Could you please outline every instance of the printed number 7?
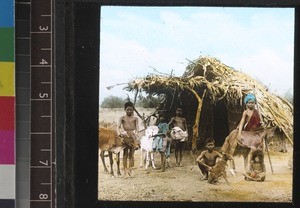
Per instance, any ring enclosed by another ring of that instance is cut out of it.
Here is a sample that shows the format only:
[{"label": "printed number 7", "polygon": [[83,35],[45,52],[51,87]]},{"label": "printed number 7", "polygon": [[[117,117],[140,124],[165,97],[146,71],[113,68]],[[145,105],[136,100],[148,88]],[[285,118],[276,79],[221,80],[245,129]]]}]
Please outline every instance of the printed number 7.
[{"label": "printed number 7", "polygon": [[39,161],[39,163],[44,165],[47,166],[48,166],[48,162],[49,163],[47,159],[45,162],[41,161]]}]

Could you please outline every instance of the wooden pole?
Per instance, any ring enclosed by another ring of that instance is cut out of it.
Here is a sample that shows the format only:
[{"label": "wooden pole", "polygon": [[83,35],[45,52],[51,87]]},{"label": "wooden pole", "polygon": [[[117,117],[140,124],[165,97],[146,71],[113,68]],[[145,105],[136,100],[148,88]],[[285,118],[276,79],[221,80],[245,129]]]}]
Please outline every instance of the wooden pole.
[{"label": "wooden pole", "polygon": [[[194,95],[196,98],[198,102],[197,110],[196,112],[195,123],[193,127],[193,131],[192,146],[192,151],[195,152],[197,148],[196,141],[198,137],[199,133],[198,131],[199,127],[199,124],[201,112],[203,102],[201,98],[197,93],[196,91],[190,88],[188,88]],[[206,89],[203,94],[203,98],[206,92]]]},{"label": "wooden pole", "polygon": [[267,138],[263,139],[265,140],[266,149],[269,161],[271,169],[272,175],[274,173],[272,164],[271,159],[269,154],[268,145]]}]

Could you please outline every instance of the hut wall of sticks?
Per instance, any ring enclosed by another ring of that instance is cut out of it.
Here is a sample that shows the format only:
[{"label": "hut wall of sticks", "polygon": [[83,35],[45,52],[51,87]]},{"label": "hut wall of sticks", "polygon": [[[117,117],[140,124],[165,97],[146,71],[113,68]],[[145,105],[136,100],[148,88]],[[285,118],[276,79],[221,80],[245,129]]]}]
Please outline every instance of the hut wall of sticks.
[{"label": "hut wall of sticks", "polygon": [[222,63],[216,58],[206,56],[202,57],[190,62],[182,76],[178,77],[171,75],[159,75],[151,74],[145,77],[132,80],[128,84],[124,89],[129,91],[133,91],[137,94],[141,92],[145,92],[152,96],[159,96],[164,98],[158,107],[158,114],[165,116],[166,119],[170,119],[175,113],[175,108],[179,106],[183,109],[183,113],[188,123],[189,140],[190,148],[196,149],[203,145],[206,138],[211,137],[215,139],[217,146],[223,144],[224,140],[231,130],[237,127],[238,123],[245,108],[243,100],[246,94],[252,93],[256,96],[257,102],[256,108],[258,109],[261,115],[261,119],[265,127],[272,126],[277,127],[275,133],[281,140],[286,141],[293,145],[293,105],[283,98],[268,91],[267,87],[253,78]]}]

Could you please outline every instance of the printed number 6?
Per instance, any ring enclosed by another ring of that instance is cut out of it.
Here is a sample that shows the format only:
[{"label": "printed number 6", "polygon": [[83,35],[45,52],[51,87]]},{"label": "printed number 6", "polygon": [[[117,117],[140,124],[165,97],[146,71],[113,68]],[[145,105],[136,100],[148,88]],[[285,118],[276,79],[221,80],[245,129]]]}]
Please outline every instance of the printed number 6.
[{"label": "printed number 6", "polygon": [[48,194],[40,194],[39,197],[41,200],[45,200],[48,199]]},{"label": "printed number 6", "polygon": [[45,27],[39,26],[39,30],[42,31],[47,31],[48,30],[48,26]]}]

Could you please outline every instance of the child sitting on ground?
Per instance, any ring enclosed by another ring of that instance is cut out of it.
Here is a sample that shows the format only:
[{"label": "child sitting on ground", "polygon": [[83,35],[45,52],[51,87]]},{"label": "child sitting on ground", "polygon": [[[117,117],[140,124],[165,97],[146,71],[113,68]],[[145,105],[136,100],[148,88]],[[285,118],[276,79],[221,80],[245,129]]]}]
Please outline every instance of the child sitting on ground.
[{"label": "child sitting on ground", "polygon": [[266,170],[264,162],[264,156],[262,151],[261,150],[257,150],[253,152],[252,157],[250,163],[250,171],[249,171],[244,174],[245,178],[245,180],[256,181],[264,181],[266,176]]},{"label": "child sitting on ground", "polygon": [[206,141],[206,150],[203,150],[200,154],[196,161],[198,164],[199,169],[200,169],[203,176],[201,179],[202,180],[207,180],[209,172],[216,163],[218,158],[221,159],[222,157],[222,156],[218,151],[214,150],[215,144],[215,143],[214,139],[210,138],[209,137]]}]

